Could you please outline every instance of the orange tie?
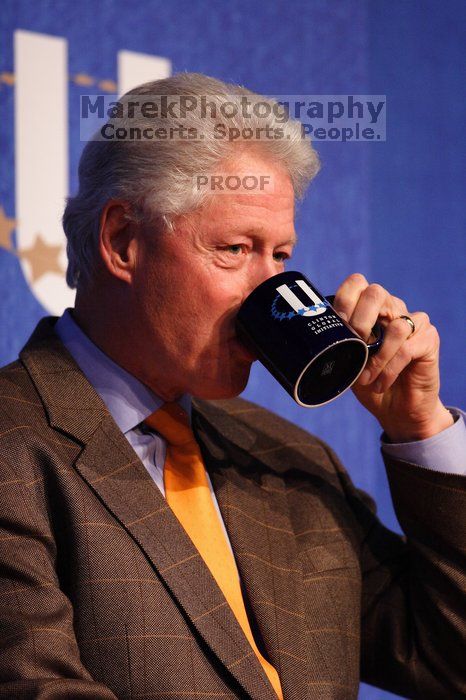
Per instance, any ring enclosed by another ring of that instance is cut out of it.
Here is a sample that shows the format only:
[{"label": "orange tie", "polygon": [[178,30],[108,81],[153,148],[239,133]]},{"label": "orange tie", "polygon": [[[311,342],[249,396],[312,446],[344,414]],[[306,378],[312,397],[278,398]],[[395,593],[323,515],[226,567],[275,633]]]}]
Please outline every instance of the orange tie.
[{"label": "orange tie", "polygon": [[256,645],[250,626],[243,599],[235,561],[227,541],[210,492],[201,452],[190,427],[187,413],[177,403],[166,403],[144,421],[168,442],[164,468],[164,483],[166,500],[204,560],[224,595],[250,644],[256,654],[278,697],[283,700],[281,685],[277,671],[262,655]]}]

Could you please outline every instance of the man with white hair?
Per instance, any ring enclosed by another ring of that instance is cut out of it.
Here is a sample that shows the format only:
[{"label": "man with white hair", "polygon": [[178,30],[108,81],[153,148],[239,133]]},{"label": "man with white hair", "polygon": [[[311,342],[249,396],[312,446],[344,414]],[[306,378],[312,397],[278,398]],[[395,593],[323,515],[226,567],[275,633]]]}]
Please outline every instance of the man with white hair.
[{"label": "man with white hair", "polygon": [[[395,505],[406,538],[387,531],[376,518],[373,502],[355,488],[328,445],[263,409],[236,398],[246,385],[254,357],[236,336],[235,319],[242,302],[259,283],[282,271],[295,246],[294,205],[318,169],[318,157],[296,122],[282,118],[274,102],[203,75],[185,73],[135,88],[120,103],[151,101],[144,115],[116,114],[83,151],[79,169],[79,193],[68,201],[63,219],[69,260],[67,282],[77,290],[75,307],[57,318],[43,318],[16,361],[1,371],[2,579],[0,698],[115,699],[249,698],[255,700],[356,699],[360,678],[410,697],[454,699],[466,691],[462,649],[466,638],[464,557],[466,517],[465,469],[457,457],[466,435],[462,414],[444,407],[439,398],[438,335],[424,312],[409,313],[404,302],[356,273],[347,278],[336,292],[335,307],[365,339],[378,319],[384,326],[385,340],[353,390],[384,430],[383,451]],[[197,175],[266,177],[274,191],[234,192],[216,196],[195,186]],[[190,108],[181,122],[170,106],[158,109],[164,96],[205,100],[203,113]],[[271,108],[245,112],[256,100]],[[138,140],[144,130],[159,137]]]}]

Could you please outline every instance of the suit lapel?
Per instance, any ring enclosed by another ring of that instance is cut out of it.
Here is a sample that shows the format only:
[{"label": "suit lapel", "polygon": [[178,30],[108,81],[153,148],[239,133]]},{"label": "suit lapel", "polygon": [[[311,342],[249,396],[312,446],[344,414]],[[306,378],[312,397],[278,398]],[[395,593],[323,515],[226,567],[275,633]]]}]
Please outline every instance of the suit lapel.
[{"label": "suit lapel", "polygon": [[[205,459],[242,579],[270,661],[278,671],[286,700],[302,700],[307,697],[308,689],[307,685],[308,671],[305,656],[306,638],[303,589],[294,533],[292,527],[284,480],[278,473],[265,468],[268,454],[272,454],[272,445],[232,414],[233,408],[220,410],[211,403],[195,402],[193,420],[198,439],[202,446]],[[228,402],[218,402],[228,407]],[[260,454],[260,460],[253,455]]]},{"label": "suit lapel", "polygon": [[145,552],[200,636],[246,691],[253,697],[276,700],[268,681],[222,593],[201,557],[142,464],[111,418],[107,418],[101,425],[78,458],[75,467]]},{"label": "suit lapel", "polygon": [[51,426],[72,436],[83,444],[83,449],[75,464],[75,468],[151,560],[156,570],[195,629],[220,662],[225,666],[240,686],[250,697],[265,700],[276,700],[276,696],[261,666],[209,570],[134,451],[111,417],[102,401],[54,333],[52,319],[43,319],[20,356],[42,398]]}]

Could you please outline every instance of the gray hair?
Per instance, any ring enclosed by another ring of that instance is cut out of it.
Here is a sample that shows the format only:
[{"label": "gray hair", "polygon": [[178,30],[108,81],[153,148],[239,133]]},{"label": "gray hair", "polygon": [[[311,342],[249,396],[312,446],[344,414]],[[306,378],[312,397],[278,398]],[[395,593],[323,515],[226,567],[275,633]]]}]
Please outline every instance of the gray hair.
[{"label": "gray hair", "polygon": [[[97,260],[97,249],[101,213],[108,199],[120,199],[129,203],[131,208],[130,219],[134,221],[153,221],[170,230],[175,216],[189,213],[202,205],[210,195],[208,191],[194,188],[194,177],[200,173],[209,175],[218,171],[220,166],[238,153],[238,146],[256,148],[264,157],[281,166],[289,173],[296,199],[301,199],[307,186],[319,170],[319,159],[308,138],[304,138],[300,123],[292,118],[284,119],[275,100],[258,95],[239,85],[229,84],[201,74],[184,72],[165,79],[145,83],[126,93],[119,101],[125,106],[137,96],[156,97],[160,102],[161,96],[189,96],[208,99],[210,106],[209,114],[194,110],[187,113],[183,123],[193,133],[202,134],[201,139],[106,140],[95,137],[85,145],[79,164],[79,190],[76,196],[68,198],[63,217],[63,225],[67,240],[68,267],[65,281],[73,289],[82,281],[89,278]],[[108,121],[139,132],[149,126],[154,130],[174,126],[178,120],[167,115],[149,116],[139,114],[134,117]],[[226,104],[238,106],[236,113],[230,108],[231,116],[222,112],[221,121],[225,128],[239,130],[240,138],[219,138],[216,129],[220,118],[212,112],[217,108],[219,113]],[[246,117],[238,105],[247,98],[251,104],[257,102],[270,107],[267,114],[256,115],[252,110]],[[249,134],[265,128],[281,130],[281,138],[249,138]]]}]

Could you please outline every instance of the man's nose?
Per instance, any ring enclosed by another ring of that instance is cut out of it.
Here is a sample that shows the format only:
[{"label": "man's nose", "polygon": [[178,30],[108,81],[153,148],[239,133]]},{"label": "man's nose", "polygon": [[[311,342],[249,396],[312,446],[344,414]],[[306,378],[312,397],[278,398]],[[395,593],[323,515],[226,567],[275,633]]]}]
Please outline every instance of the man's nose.
[{"label": "man's nose", "polygon": [[251,291],[271,277],[276,275],[282,271],[282,267],[271,256],[266,259],[261,259],[250,281],[251,285]]}]

